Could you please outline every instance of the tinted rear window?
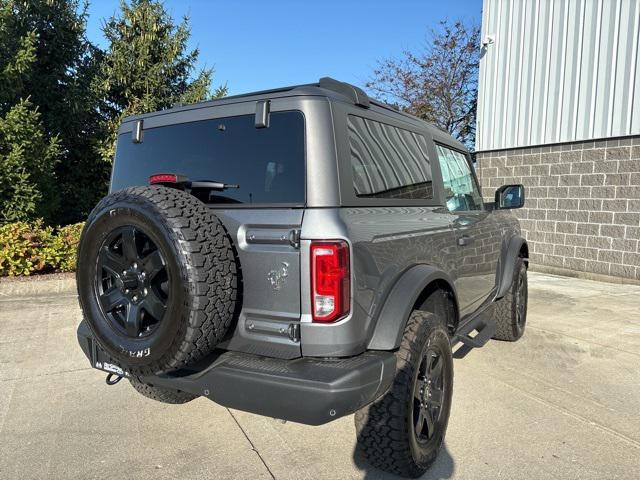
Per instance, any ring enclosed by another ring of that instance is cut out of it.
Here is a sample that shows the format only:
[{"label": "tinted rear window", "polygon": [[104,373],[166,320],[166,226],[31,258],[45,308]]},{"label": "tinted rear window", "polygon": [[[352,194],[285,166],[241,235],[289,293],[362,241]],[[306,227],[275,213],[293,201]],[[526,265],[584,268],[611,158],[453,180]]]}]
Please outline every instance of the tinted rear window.
[{"label": "tinted rear window", "polygon": [[209,203],[276,204],[282,203],[303,204],[305,199],[304,169],[305,165],[304,118],[301,112],[271,112],[269,128],[256,129],[254,124],[255,116],[251,115],[214,119],[154,128],[144,130],[142,143],[133,143],[130,132],[119,136],[112,180],[112,191],[132,185],[146,185],[150,175],[158,173],[174,173],[186,176],[193,181],[214,181],[240,185],[239,187],[209,192]]}]

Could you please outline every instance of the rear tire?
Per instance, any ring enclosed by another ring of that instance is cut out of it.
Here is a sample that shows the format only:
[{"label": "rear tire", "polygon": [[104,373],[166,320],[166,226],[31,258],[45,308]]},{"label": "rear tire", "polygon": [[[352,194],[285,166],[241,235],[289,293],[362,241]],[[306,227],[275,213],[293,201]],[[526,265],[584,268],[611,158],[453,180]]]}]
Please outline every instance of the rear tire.
[{"label": "rear tire", "polygon": [[408,320],[400,347],[396,353],[397,363],[395,380],[386,394],[354,414],[358,442],[357,447],[371,465],[382,470],[405,477],[418,477],[425,473],[435,460],[443,443],[450,413],[453,384],[453,363],[449,337],[445,324],[432,313],[421,311],[414,311]]},{"label": "rear tire", "polygon": [[146,397],[163,403],[174,404],[183,404],[195,399],[197,396],[186,392],[159,387],[146,384],[130,378],[130,383],[137,392]]},{"label": "rear tire", "polygon": [[521,338],[524,333],[526,322],[528,295],[527,270],[526,264],[522,258],[518,258],[514,270],[513,279],[511,287],[505,296],[494,304],[494,318],[497,326],[496,333],[493,338],[499,340],[514,342]]}]

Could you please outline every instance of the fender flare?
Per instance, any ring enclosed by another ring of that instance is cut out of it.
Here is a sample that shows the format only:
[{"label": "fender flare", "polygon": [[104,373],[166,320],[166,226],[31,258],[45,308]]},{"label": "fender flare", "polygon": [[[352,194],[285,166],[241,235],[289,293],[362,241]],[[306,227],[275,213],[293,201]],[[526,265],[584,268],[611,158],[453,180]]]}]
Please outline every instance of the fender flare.
[{"label": "fender flare", "polygon": [[513,275],[516,261],[519,256],[522,246],[527,244],[526,240],[522,237],[518,235],[514,235],[509,241],[505,248],[503,246],[500,262],[501,267],[500,270],[498,287],[496,293],[495,300],[502,298],[508,291],[512,284],[513,280]]},{"label": "fender flare", "polygon": [[410,268],[401,275],[392,288],[378,316],[374,331],[367,348],[373,350],[393,350],[400,346],[406,323],[416,302],[426,287],[433,282],[438,280],[446,282],[453,292],[456,311],[458,311],[457,297],[453,281],[449,275],[433,266],[424,264],[420,264]]}]

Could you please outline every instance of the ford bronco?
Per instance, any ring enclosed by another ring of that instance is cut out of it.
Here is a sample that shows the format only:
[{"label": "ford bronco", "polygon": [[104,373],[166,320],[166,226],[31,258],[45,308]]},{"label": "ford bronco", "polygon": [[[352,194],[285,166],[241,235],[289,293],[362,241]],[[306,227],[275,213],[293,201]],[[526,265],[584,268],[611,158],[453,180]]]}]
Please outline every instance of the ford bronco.
[{"label": "ford bronco", "polygon": [[522,336],[526,320],[528,246],[510,209],[524,205],[523,185],[507,185],[498,189],[492,202],[483,201],[469,153],[462,144],[434,126],[368,97],[360,88],[325,77],[317,83],[234,96],[127,118],[120,125],[109,193],[90,214],[83,232],[78,254],[77,288],[84,319],[78,327],[78,341],[93,367],[107,372],[110,385],[125,377],[139,393],[161,402],[184,403],[201,396],[228,407],[314,426],[354,413],[358,447],[372,465],[403,476],[418,477],[433,463],[443,442],[451,407],[453,387],[453,358],[494,338],[513,342]]}]

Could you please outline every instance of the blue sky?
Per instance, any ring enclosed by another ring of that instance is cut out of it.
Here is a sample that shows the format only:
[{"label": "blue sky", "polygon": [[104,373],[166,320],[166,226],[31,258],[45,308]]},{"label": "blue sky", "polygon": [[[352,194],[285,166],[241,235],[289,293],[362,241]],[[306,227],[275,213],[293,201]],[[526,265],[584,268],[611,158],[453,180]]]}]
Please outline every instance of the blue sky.
[{"label": "blue sky", "polygon": [[[227,81],[230,94],[316,81],[323,76],[329,76],[361,86],[371,74],[377,60],[399,55],[405,49],[418,50],[425,42],[428,29],[442,19],[480,21],[482,0],[420,1],[416,0],[374,1],[355,0],[307,2],[289,0],[259,1],[167,0],[164,4],[175,20],[189,14],[192,31],[191,43],[200,48],[200,66],[215,67],[214,85]],[[102,21],[118,10],[119,0],[92,0],[89,7],[88,35],[90,40],[104,47],[104,39],[101,30]]]}]

